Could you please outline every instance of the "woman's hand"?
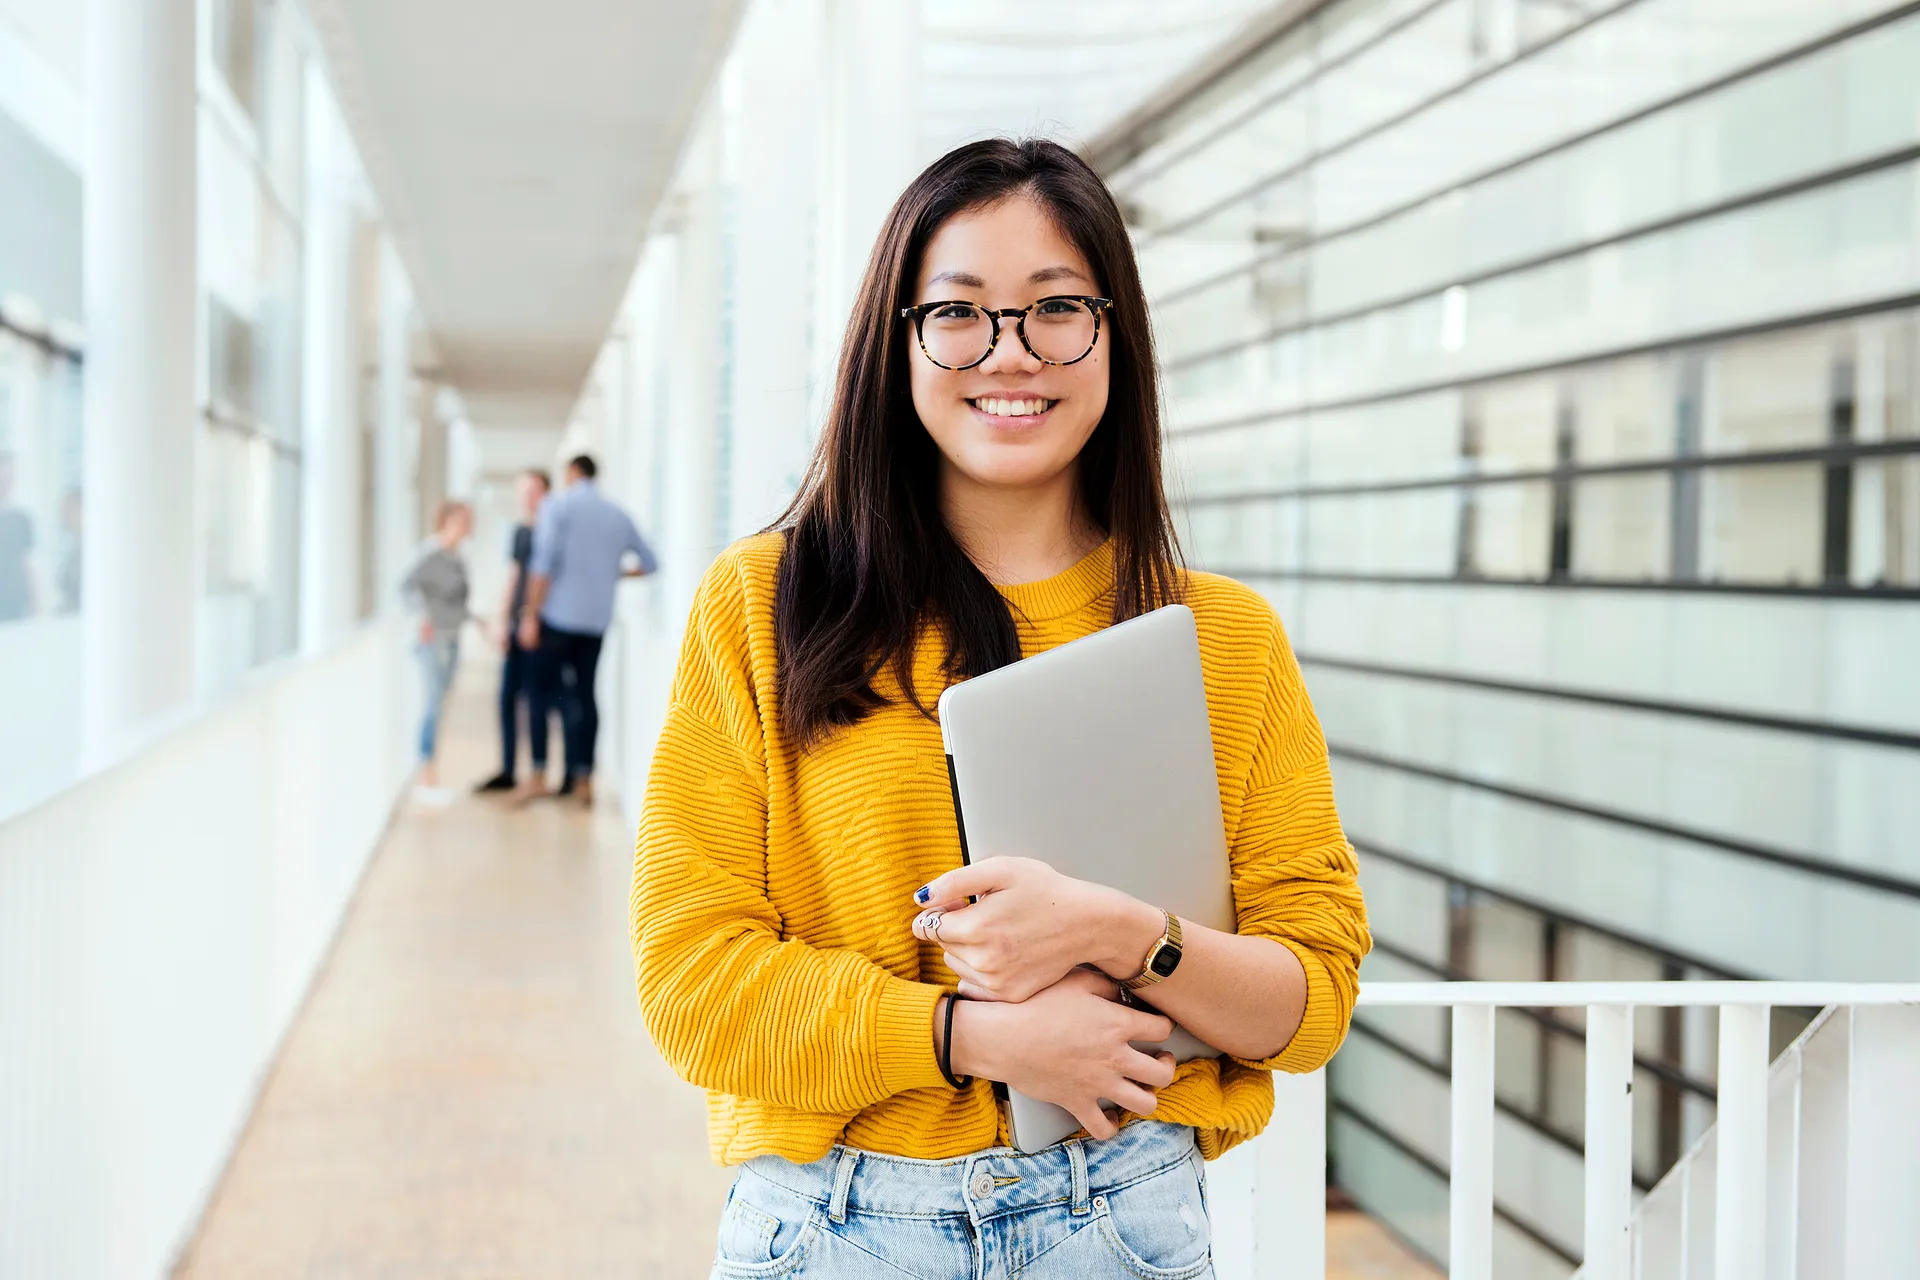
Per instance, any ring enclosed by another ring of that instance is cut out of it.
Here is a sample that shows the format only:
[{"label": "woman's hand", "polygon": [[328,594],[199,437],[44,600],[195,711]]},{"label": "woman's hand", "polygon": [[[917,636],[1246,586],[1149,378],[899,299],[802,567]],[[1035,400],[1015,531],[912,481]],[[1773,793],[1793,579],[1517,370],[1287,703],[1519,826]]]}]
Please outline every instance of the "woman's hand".
[{"label": "woman's hand", "polygon": [[1112,1137],[1119,1123],[1101,1107],[1103,1099],[1137,1116],[1151,1116],[1157,1105],[1157,1091],[1172,1083],[1176,1069],[1171,1054],[1151,1055],[1132,1048],[1130,1042],[1159,1042],[1172,1033],[1170,1019],[1118,1003],[1118,985],[1099,973],[1079,969],[1020,1004],[961,1001],[955,1011],[951,1065],[957,1073],[999,1081],[1028,1096],[1065,1107],[1094,1138]]},{"label": "woman's hand", "polygon": [[997,857],[982,860],[939,877],[915,895],[927,907],[912,923],[916,937],[942,945],[947,964],[961,980],[961,991],[970,998],[1018,1003],[1057,983],[1076,967],[1089,963],[1121,978],[1137,972],[1145,951],[1160,934],[1164,916],[1118,890],[1063,875],[1045,863],[1025,858]]}]

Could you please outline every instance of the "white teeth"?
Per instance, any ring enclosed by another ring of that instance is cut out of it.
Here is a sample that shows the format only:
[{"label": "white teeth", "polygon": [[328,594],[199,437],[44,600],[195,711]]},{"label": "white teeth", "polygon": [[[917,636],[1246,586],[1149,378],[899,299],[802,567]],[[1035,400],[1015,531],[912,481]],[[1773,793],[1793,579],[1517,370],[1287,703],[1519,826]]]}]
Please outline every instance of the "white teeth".
[{"label": "white teeth", "polygon": [[1043,399],[1025,398],[1011,400],[1000,398],[979,398],[972,403],[982,411],[995,416],[1026,416],[1042,413],[1049,409],[1054,402]]}]

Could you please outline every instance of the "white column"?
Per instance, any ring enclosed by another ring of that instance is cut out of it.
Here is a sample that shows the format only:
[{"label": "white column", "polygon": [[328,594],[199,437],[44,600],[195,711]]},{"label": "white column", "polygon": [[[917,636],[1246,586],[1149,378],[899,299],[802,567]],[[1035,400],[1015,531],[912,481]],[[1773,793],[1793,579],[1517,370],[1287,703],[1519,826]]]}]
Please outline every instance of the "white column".
[{"label": "white column", "polygon": [[797,488],[815,439],[811,388],[809,291],[814,225],[814,156],[826,95],[817,69],[824,45],[818,2],[752,5],[737,37],[724,80],[725,178],[730,203],[733,357],[731,364],[731,443],[727,522],[731,537],[745,536],[774,520]]},{"label": "white column", "polygon": [[420,440],[413,402],[414,313],[410,284],[391,240],[383,238],[380,255],[380,362],[376,479],[376,612],[385,613],[395,607],[397,586],[421,530],[414,492],[413,465]]},{"label": "white column", "polygon": [[87,520],[83,567],[87,596],[82,627],[85,751],[90,767],[118,758],[157,722],[190,706],[194,698],[198,543],[195,535],[197,262],[196,251],[196,56],[195,0],[91,0],[86,27],[85,193],[83,223],[87,348],[84,462]]},{"label": "white column", "polygon": [[921,166],[918,103],[921,91],[920,6],[891,0],[822,0],[828,39],[824,57],[825,121],[820,140],[813,366],[816,372],[816,406],[825,405],[850,304],[887,211]]},{"label": "white column", "polygon": [[303,229],[301,592],[300,637],[303,651],[318,652],[347,631],[356,613],[359,559],[358,507],[360,431],[359,345],[360,223],[351,142],[317,63],[307,73],[305,150],[307,195]]}]

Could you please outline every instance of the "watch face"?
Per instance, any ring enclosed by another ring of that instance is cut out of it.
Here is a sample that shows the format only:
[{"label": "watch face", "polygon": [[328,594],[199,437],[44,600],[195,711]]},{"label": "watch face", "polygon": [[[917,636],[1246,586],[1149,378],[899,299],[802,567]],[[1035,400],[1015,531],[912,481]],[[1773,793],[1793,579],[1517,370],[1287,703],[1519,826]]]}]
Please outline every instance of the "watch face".
[{"label": "watch face", "polygon": [[1182,950],[1171,945],[1160,947],[1150,961],[1149,967],[1152,972],[1163,979],[1171,975],[1177,967],[1182,957]]}]

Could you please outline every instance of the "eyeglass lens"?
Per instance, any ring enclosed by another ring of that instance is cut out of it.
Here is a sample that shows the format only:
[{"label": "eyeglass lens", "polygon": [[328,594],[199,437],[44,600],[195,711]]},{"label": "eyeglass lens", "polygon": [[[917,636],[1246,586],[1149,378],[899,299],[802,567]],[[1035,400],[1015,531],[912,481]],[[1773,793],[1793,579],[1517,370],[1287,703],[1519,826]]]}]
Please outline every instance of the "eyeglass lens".
[{"label": "eyeglass lens", "polygon": [[[1033,353],[1044,361],[1060,364],[1074,362],[1089,353],[1097,336],[1096,314],[1085,304],[1070,298],[1043,299],[1027,312],[1024,334]],[[924,317],[921,333],[928,354],[935,362],[949,368],[963,368],[980,362],[987,355],[993,339],[993,322],[982,308],[969,303],[951,303],[935,309]],[[1008,317],[1001,323],[1010,328],[1018,322]],[[1018,340],[1015,334],[1007,333],[1002,340]]]}]

